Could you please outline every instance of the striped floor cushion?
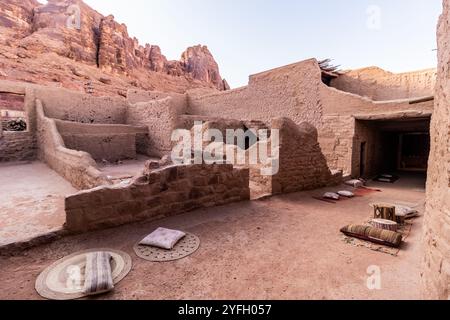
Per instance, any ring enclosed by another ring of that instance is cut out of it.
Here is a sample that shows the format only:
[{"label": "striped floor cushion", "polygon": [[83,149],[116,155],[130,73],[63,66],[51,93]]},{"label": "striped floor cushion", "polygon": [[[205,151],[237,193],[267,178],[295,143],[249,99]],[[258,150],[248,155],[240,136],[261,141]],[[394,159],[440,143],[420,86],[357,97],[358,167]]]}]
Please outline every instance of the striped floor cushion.
[{"label": "striped floor cushion", "polygon": [[350,225],[341,229],[341,232],[348,236],[368,241],[375,243],[397,248],[402,244],[403,238],[401,234],[392,231],[374,228],[369,226],[357,225]]},{"label": "striped floor cushion", "polygon": [[84,290],[83,292],[87,295],[95,295],[108,292],[114,290],[114,285],[112,277],[111,264],[111,260],[112,258],[110,254],[105,252],[96,252],[87,254],[86,261],[85,277]]}]

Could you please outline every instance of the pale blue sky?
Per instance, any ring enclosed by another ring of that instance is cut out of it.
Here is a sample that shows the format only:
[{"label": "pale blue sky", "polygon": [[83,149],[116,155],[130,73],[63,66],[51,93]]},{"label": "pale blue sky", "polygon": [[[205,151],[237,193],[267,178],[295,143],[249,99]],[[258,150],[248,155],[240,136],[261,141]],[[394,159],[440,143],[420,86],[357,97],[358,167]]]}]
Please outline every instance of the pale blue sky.
[{"label": "pale blue sky", "polygon": [[[436,42],[435,38],[437,20],[442,8],[442,0],[219,0],[85,0],[88,4],[104,15],[113,14],[119,22],[127,24],[130,35],[137,37],[141,43],[158,44],[169,59],[178,59],[186,47],[198,44],[207,44],[219,64],[222,76],[226,78],[233,87],[247,85],[248,75],[312,57],[323,58],[332,58],[344,68],[353,68],[376,65],[395,72],[400,72],[427,68],[436,66]],[[374,5],[380,8],[380,19],[376,19],[377,11],[367,10]]]}]

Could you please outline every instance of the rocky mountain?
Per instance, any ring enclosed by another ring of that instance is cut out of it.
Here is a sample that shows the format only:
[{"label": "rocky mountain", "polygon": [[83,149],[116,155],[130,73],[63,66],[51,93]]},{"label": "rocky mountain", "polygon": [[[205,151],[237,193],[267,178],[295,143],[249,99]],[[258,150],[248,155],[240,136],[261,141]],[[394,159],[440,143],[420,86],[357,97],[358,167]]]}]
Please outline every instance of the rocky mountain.
[{"label": "rocky mountain", "polygon": [[187,49],[181,56],[180,61],[170,61],[161,53],[161,49],[156,45],[140,45],[137,39],[130,36],[125,24],[118,23],[112,15],[105,17],[80,0],[50,0],[44,5],[34,0],[0,0],[0,79],[17,80],[89,91],[97,95],[110,94],[121,94],[130,86],[151,90],[183,92],[192,88],[214,88],[218,90],[226,90],[230,88],[220,75],[218,64],[206,46],[195,46]]}]

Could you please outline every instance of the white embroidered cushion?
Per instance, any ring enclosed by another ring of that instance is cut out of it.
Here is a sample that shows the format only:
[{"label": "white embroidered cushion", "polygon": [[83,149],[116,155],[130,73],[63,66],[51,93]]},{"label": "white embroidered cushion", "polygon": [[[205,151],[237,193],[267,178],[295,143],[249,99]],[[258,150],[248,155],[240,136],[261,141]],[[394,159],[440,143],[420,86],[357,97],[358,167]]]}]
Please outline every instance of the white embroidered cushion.
[{"label": "white embroidered cushion", "polygon": [[111,291],[114,289],[114,283],[112,277],[111,261],[112,257],[109,253],[105,252],[96,252],[87,254],[86,258],[85,279],[84,288],[83,292],[87,295],[95,295]]},{"label": "white embroidered cushion", "polygon": [[337,200],[341,199],[340,198],[339,194],[335,193],[328,192],[324,194],[323,198],[328,199]]},{"label": "white embroidered cushion", "polygon": [[141,245],[152,246],[168,250],[172,250],[179,241],[186,236],[186,233],[180,231],[162,228],[158,228],[158,229],[145,238],[140,242]]},{"label": "white embroidered cushion", "polygon": [[351,198],[355,196],[353,192],[347,191],[340,191],[339,190],[338,195],[345,197]]},{"label": "white embroidered cushion", "polygon": [[400,216],[410,216],[418,213],[418,211],[409,207],[398,205],[396,205],[396,214]]},{"label": "white embroidered cushion", "polygon": [[360,180],[350,180],[346,182],[345,183],[345,184],[356,188],[359,188],[364,186],[364,183]]}]

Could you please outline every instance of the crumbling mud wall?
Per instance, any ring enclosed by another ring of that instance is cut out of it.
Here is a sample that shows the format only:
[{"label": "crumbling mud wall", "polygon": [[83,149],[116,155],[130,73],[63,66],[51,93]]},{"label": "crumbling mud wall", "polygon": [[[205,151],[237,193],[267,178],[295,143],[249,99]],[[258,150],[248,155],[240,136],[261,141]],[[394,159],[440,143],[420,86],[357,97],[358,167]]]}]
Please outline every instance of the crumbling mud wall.
[{"label": "crumbling mud wall", "polygon": [[[276,118],[271,121],[270,125],[257,121],[248,122],[229,119],[216,119],[212,121],[203,123],[202,128],[191,129],[191,135],[198,131],[204,135],[208,129],[219,130],[224,138],[228,129],[239,130],[244,133],[243,127],[252,131],[247,131],[246,150],[236,144],[237,140],[222,142],[204,142],[203,148],[214,149],[214,158],[223,160],[240,167],[249,169],[252,198],[257,198],[270,195],[289,193],[313,189],[342,183],[342,172],[332,173],[328,166],[327,161],[321,150],[318,140],[317,129],[308,123],[303,123],[299,126],[288,118]],[[266,130],[267,135],[261,135],[261,129]],[[195,153],[195,147],[191,151]]]},{"label": "crumbling mud wall", "polygon": [[444,11],[440,18],[438,29],[438,77],[436,89],[436,103],[431,128],[431,154],[429,162],[429,167],[427,187],[427,201],[424,230],[425,256],[423,270],[424,297],[432,299],[450,299],[450,151],[450,100],[450,45],[449,41],[450,33],[450,0],[444,0]]},{"label": "crumbling mud wall", "polygon": [[164,99],[170,97],[171,99],[172,106],[176,109],[181,113],[185,113],[187,109],[187,94],[171,93],[155,91],[146,91],[135,89],[130,89],[127,93],[127,99],[128,103],[133,104],[152,101]]},{"label": "crumbling mud wall", "polygon": [[436,69],[430,69],[404,73],[395,73],[389,72],[377,67],[363,68],[365,69],[352,70],[331,81],[331,86],[342,91],[348,92],[367,97],[373,100],[378,101],[404,99],[430,96],[434,95],[434,90],[436,82]]},{"label": "crumbling mud wall", "polygon": [[87,189],[96,187],[100,185],[107,185],[112,183],[97,169],[95,162],[88,153],[79,151],[71,150],[66,147],[62,138],[57,128],[56,121],[47,117],[44,112],[44,108],[41,101],[36,99],[37,127],[38,155],[40,160],[43,161],[68,181],[76,188],[81,189]]},{"label": "crumbling mud wall", "polygon": [[348,175],[352,170],[352,165],[351,160],[353,145],[353,138],[355,130],[355,120],[352,116],[337,114],[329,114],[324,115],[322,127],[320,128],[319,139],[321,149],[327,160],[328,164],[331,169],[341,169]]},{"label": "crumbling mud wall", "polygon": [[[25,113],[25,120],[27,124],[27,130],[22,132],[9,132],[3,131],[1,115],[0,116],[0,162],[23,161],[28,161],[36,159],[37,155],[37,148],[35,131],[36,125],[36,116],[34,102],[34,91],[22,84],[6,81],[0,81],[0,92],[6,93],[6,94],[19,95],[23,98],[23,105],[21,102],[21,108]],[[11,102],[13,107],[15,107],[15,101],[9,102],[7,100],[2,103],[2,108],[9,108]]]},{"label": "crumbling mud wall", "polygon": [[63,134],[102,134],[106,133],[117,134],[127,133],[142,134],[147,134],[147,127],[143,126],[134,126],[123,124],[86,124],[74,122],[66,121],[59,120],[55,119],[59,132]]},{"label": "crumbling mud wall", "polygon": [[205,94],[206,90],[188,91],[188,114],[216,117],[219,115],[223,118],[235,119],[258,120],[268,122],[275,118],[282,116],[292,119],[297,124],[307,122],[315,126],[320,125],[322,114],[322,107],[320,103],[318,94],[321,81],[321,75],[319,67],[315,58],[251,76],[248,86],[222,93],[215,93]]},{"label": "crumbling mud wall", "polygon": [[50,118],[89,124],[126,124],[126,112],[128,105],[125,99],[117,97],[97,97],[61,88],[52,88],[36,86],[35,93],[36,98],[42,102],[46,116]]},{"label": "crumbling mud wall", "polygon": [[280,159],[279,172],[272,177],[272,194],[281,194],[315,189],[338,183],[337,179],[333,180],[331,172],[328,167],[326,158],[322,153],[318,142],[317,129],[313,126],[307,123],[303,123],[298,127],[292,120],[285,118],[280,118],[272,121],[272,129],[279,130],[280,136]]},{"label": "crumbling mud wall", "polygon": [[188,165],[184,166],[173,166],[154,171],[137,179],[129,186],[106,186],[82,192],[67,198],[65,204],[67,220],[66,227],[71,231],[80,232],[117,226],[128,223],[174,215],[200,208],[217,206],[250,199],[249,180],[249,174],[247,169],[234,169],[232,165]]},{"label": "crumbling mud wall", "polygon": [[167,97],[162,99],[132,104],[128,107],[127,114],[126,123],[135,126],[147,126],[149,135],[148,149],[146,153],[150,156],[161,157],[168,154],[172,151],[172,143],[171,139],[173,131],[177,129],[178,119],[182,111],[173,101],[171,97]]},{"label": "crumbling mud wall", "polygon": [[[148,127],[142,127],[118,124],[114,125],[102,124],[86,124],[59,120],[55,120],[59,132],[68,148],[87,152],[91,154],[94,159],[113,161],[125,159],[131,156],[126,150],[132,150],[133,158],[138,154],[147,154],[148,148]],[[120,137],[128,135],[131,140],[123,143]],[[87,144],[86,149],[79,144]],[[93,138],[94,142],[89,138]],[[121,150],[124,149],[125,153]],[[101,146],[107,144],[103,147]]]},{"label": "crumbling mud wall", "polygon": [[28,161],[36,159],[36,142],[35,138],[33,134],[29,132],[4,132],[2,135],[0,132],[0,162],[23,161]]},{"label": "crumbling mud wall", "polygon": [[95,161],[106,161],[110,163],[114,163],[119,161],[135,159],[137,158],[136,145],[136,134],[125,133],[119,134],[103,133],[105,134],[74,134],[62,135],[65,145],[69,149],[87,152]]}]

